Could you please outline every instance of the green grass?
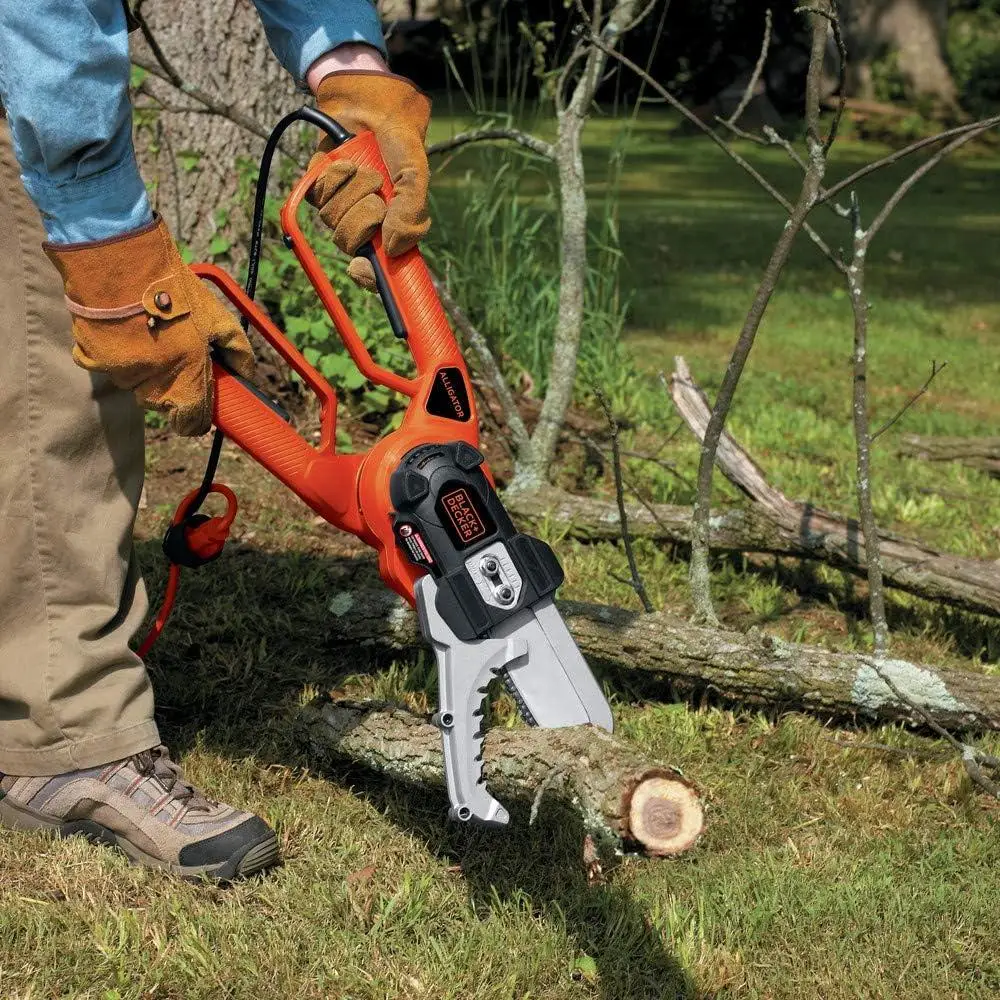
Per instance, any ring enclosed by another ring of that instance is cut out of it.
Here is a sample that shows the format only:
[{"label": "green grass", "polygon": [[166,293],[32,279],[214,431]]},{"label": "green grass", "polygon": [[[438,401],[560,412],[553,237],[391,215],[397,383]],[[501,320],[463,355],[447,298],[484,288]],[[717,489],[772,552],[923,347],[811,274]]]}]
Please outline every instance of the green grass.
[{"label": "green grass", "polygon": [[[624,689],[615,693],[618,731],[653,756],[681,766],[707,795],[709,832],[695,853],[673,862],[623,860],[602,885],[588,887],[579,858],[579,832],[543,811],[536,826],[493,835],[448,825],[442,796],[423,796],[316,756],[293,723],[296,706],[312,692],[343,686],[424,707],[434,688],[426,662],[389,664],[339,649],[326,606],[338,588],[374,578],[366,557],[330,551],[307,513],[258,480],[231,451],[220,478],[244,480],[240,521],[245,540],[200,574],[187,574],[177,615],[151,660],[163,730],[193,777],[218,797],[260,810],[279,830],[288,863],[269,878],[224,891],[188,886],[75,842],[46,846],[28,834],[0,837],[0,997],[96,1000],[447,997],[632,1000],[671,998],[991,998],[1000,992],[995,923],[1000,890],[997,806],[975,791],[942,744],[889,727],[850,731],[799,715],[645,702]],[[650,115],[638,124],[624,171],[620,234],[631,306],[626,341],[636,368],[628,444],[652,452],[677,426],[655,375],[682,352],[710,393],[717,381],[782,216],[703,140],[677,137],[669,121]],[[945,166],[906,200],[871,255],[872,373],[876,421],[886,418],[924,381],[932,359],[950,364],[902,425],[909,431],[958,434],[995,433],[1000,229],[994,196],[1000,158],[978,154]],[[779,488],[836,510],[851,510],[850,314],[834,274],[805,243],[797,251],[766,321],[733,415],[733,428]],[[821,568],[738,558],[717,563],[714,582],[726,620],[844,649],[868,643],[862,587]],[[961,553],[996,557],[997,484],[965,469],[927,467],[893,456],[893,430],[878,445],[876,496],[883,522]],[[893,594],[889,607],[899,653],[957,667],[993,671],[1000,631],[990,623]],[[576,545],[554,524],[547,531],[567,569],[566,595],[636,607],[619,547]],[[177,499],[192,485],[204,452],[191,447],[182,461],[156,444],[150,454],[150,508],[141,515],[141,535],[154,540]],[[636,551],[655,605],[686,611],[685,564],[645,542]],[[630,461],[629,474],[659,499],[687,502],[689,486],[651,465]],[[603,120],[592,130],[587,164],[597,193],[616,123]],[[608,474],[571,448],[559,475],[607,490]],[[789,191],[796,177],[777,152],[745,150]],[[879,148],[847,143],[837,154],[833,177],[880,153]],[[683,432],[662,453],[690,478],[697,454]],[[158,545],[151,539],[140,546],[155,599],[164,584]],[[461,156],[435,182],[444,204],[462,192]],[[890,183],[874,180],[859,191],[869,214]],[[832,241],[846,236],[839,219],[817,218]]]}]

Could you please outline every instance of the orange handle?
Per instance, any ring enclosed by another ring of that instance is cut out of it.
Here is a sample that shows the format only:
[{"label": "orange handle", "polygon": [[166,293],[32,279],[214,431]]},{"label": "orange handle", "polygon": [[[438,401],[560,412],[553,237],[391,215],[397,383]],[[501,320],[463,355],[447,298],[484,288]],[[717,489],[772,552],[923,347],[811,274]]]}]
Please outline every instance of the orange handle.
[{"label": "orange handle", "polygon": [[214,283],[315,393],[321,403],[321,436],[317,447],[305,441],[262,394],[216,362],[214,422],[218,428],[332,525],[352,533],[377,550],[381,575],[387,584],[412,603],[414,581],[425,571],[409,562],[394,540],[388,480],[409,450],[429,443],[460,440],[478,446],[478,420],[467,369],[419,251],[415,248],[394,259],[385,254],[379,234],[372,241],[379,271],[400,315],[418,374],[408,379],[375,363],[297,223],[297,213],[306,195],[329,161],[347,157],[379,171],[385,179],[381,193],[388,203],[393,195],[392,185],[373,135],[366,133],[350,139],[315,164],[294,187],[281,211],[281,223],[289,244],[319,296],[350,356],[366,379],[410,398],[400,426],[379,440],[367,454],[336,454],[336,394],[327,382],[229,276],[213,265],[196,265],[194,273]]},{"label": "orange handle", "polygon": [[[380,195],[388,204],[393,196],[393,186],[373,133],[367,132],[356,136],[331,151],[308,171],[293,188],[281,211],[281,225],[291,244],[292,249],[333,320],[339,335],[362,374],[371,381],[411,397],[420,393],[421,381],[406,379],[374,362],[302,232],[296,219],[305,196],[330,162],[347,159],[380,173],[384,180]],[[383,248],[380,233],[372,241],[376,257],[408,333],[407,340],[419,376],[428,376],[442,366],[464,366],[459,350],[421,254],[416,247],[397,257],[389,257]]]},{"label": "orange handle", "polygon": [[239,287],[229,275],[214,264],[196,264],[191,268],[198,277],[212,282],[288,364],[293,371],[298,374],[318,398],[320,403],[321,435],[319,446],[321,450],[333,449],[336,435],[337,399],[336,394],[327,381],[307,362],[305,358],[274,324],[258,304],[249,298],[243,289]]}]

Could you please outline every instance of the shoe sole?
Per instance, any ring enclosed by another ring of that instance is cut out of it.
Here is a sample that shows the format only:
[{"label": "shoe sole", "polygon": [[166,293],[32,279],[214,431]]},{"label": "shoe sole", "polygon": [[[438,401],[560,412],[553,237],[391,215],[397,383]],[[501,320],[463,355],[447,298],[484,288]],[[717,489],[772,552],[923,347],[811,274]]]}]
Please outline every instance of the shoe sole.
[{"label": "shoe sole", "polygon": [[61,839],[80,835],[94,844],[114,848],[120,851],[134,863],[168,871],[188,881],[207,880],[220,883],[226,883],[245,878],[273,867],[281,861],[277,836],[271,832],[242,846],[223,862],[201,866],[185,866],[171,863],[147,854],[124,837],[94,821],[84,820],[65,822],[52,821],[0,799],[0,826],[17,829],[46,831]]}]

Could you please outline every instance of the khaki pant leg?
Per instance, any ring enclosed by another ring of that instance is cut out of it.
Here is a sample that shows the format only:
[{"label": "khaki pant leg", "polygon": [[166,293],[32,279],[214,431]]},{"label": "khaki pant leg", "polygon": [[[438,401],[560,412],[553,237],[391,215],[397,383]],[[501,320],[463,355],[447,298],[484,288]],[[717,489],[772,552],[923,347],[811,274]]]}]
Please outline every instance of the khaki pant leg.
[{"label": "khaki pant leg", "polygon": [[153,694],[144,666],[128,645],[148,607],[132,548],[132,530],[143,478],[143,420],[132,394],[117,391],[106,377],[88,374],[73,364],[71,331],[60,279],[40,248],[44,235],[36,210],[22,188],[6,122],[0,119],[0,771],[19,776],[47,775],[106,763],[155,746],[159,740],[153,717]]}]

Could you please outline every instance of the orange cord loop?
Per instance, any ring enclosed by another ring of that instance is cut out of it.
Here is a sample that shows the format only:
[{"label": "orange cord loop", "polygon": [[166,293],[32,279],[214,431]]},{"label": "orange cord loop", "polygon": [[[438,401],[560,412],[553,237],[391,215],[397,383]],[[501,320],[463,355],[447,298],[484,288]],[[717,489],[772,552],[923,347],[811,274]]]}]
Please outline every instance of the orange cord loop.
[{"label": "orange cord loop", "polygon": [[223,484],[213,482],[206,495],[215,493],[225,498],[228,507],[223,515],[211,517],[200,513],[188,514],[189,509],[199,495],[200,489],[192,490],[178,506],[163,541],[163,549],[171,563],[165,595],[159,611],[153,624],[137,651],[139,658],[145,658],[165,627],[174,605],[179,587],[181,567],[195,568],[215,559],[222,553],[238,510],[238,502],[234,490]]}]

